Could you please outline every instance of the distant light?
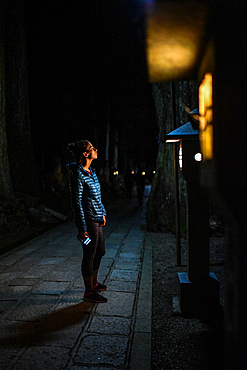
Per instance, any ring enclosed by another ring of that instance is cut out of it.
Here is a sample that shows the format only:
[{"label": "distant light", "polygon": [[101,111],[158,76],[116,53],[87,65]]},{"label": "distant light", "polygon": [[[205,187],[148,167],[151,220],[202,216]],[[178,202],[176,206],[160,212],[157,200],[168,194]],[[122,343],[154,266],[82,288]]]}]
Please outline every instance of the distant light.
[{"label": "distant light", "polygon": [[154,174],[157,172],[154,170],[153,173]]},{"label": "distant light", "polygon": [[134,175],[135,172],[132,170],[131,174]]},{"label": "distant light", "polygon": [[143,170],[142,175],[145,175],[145,171],[144,172]]},{"label": "distant light", "polygon": [[115,176],[119,175],[118,174],[118,171],[114,171],[113,174]]},{"label": "distant light", "polygon": [[194,157],[195,161],[199,162],[202,161],[202,153],[198,153],[200,152],[196,153]]}]

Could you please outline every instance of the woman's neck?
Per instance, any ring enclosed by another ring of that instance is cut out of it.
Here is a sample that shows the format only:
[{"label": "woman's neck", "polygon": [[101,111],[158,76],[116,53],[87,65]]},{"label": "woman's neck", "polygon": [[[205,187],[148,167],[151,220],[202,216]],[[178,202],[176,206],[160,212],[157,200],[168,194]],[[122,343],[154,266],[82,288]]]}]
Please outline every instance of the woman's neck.
[{"label": "woman's neck", "polygon": [[85,165],[83,167],[85,170],[89,172],[90,170],[91,163],[92,161],[87,159]]}]

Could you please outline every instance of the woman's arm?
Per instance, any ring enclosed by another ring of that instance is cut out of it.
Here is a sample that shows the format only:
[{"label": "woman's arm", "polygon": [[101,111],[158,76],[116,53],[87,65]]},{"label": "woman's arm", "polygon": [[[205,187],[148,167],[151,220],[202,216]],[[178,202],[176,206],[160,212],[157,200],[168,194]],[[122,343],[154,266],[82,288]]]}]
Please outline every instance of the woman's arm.
[{"label": "woman's arm", "polygon": [[85,215],[83,207],[83,194],[84,182],[77,170],[75,175],[75,172],[70,178],[70,185],[71,201],[72,207],[74,214],[76,227],[78,228],[79,236],[81,236],[85,233],[87,232],[87,227],[85,219]]}]

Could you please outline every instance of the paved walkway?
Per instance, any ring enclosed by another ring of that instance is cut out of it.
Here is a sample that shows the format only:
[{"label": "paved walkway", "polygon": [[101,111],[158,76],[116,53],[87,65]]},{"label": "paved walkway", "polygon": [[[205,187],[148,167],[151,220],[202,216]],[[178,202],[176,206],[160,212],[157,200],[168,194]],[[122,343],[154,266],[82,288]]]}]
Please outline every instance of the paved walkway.
[{"label": "paved walkway", "polygon": [[[99,281],[107,283],[108,288],[104,295],[109,299],[106,304],[94,304],[82,300],[84,290],[80,269],[82,254],[81,246],[76,237],[76,229],[71,221],[27,243],[0,257],[0,369],[46,370],[51,369],[85,369],[99,370],[110,369],[151,370],[151,307],[152,285],[152,251],[150,246],[145,244],[145,203],[139,208],[136,198],[130,203],[126,204],[121,208],[110,211],[105,231],[107,252],[103,259],[99,272]],[[146,197],[150,188],[146,188]]]}]

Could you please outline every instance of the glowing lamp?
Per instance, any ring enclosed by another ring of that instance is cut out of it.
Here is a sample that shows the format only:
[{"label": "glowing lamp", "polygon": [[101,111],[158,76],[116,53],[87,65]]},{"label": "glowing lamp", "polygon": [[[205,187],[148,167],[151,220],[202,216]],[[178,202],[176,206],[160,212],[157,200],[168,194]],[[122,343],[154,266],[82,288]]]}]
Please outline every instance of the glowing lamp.
[{"label": "glowing lamp", "polygon": [[199,162],[202,161],[202,153],[196,153],[194,157],[195,161]]},{"label": "glowing lamp", "polygon": [[[183,125],[166,135],[166,142],[173,143],[180,142],[179,157],[178,155],[179,162],[179,166],[186,181],[193,179],[197,179],[199,170],[198,167],[199,163],[202,159],[202,155],[200,151],[199,140],[199,133],[198,129],[192,128],[196,126],[193,122],[193,127],[191,122],[187,122],[187,123]],[[193,117],[197,114],[197,110],[191,112],[190,121],[196,117]]]}]

